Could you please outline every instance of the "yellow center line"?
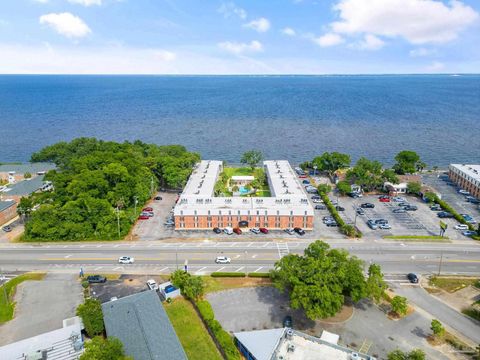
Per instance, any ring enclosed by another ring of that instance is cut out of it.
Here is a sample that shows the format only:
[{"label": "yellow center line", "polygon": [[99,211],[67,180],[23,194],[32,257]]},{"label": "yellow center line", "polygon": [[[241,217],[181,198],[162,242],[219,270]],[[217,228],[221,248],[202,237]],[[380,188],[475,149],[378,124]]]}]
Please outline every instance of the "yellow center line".
[{"label": "yellow center line", "polygon": [[[118,258],[43,258],[36,260],[43,261],[63,261],[67,262],[76,261],[118,261]],[[135,257],[134,260],[137,261],[149,261],[170,260],[174,260],[170,258],[139,258]],[[208,257],[206,258],[201,258],[179,257],[179,259],[185,259],[194,261],[201,260],[210,260],[215,258]],[[259,261],[278,260],[278,257],[266,258],[257,258],[251,259],[246,260],[252,261]],[[240,263],[245,261],[245,258],[239,258],[237,259],[232,259],[233,262]]]}]

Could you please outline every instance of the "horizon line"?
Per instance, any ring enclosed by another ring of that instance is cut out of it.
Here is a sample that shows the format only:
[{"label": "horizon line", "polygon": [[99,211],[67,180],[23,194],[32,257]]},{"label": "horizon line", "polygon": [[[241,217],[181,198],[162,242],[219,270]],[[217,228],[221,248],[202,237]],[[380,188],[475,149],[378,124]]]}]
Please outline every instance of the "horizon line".
[{"label": "horizon line", "polygon": [[191,73],[180,74],[156,73],[0,73],[0,76],[173,76],[171,77],[180,76],[190,76],[194,77],[213,76],[253,76],[269,77],[292,76],[369,76],[463,76],[480,75],[480,73],[469,73],[453,72],[451,73],[326,73],[322,74],[310,73],[295,73],[273,74],[265,74],[261,73],[255,74],[242,74],[234,73],[230,74],[226,73],[213,74]]}]

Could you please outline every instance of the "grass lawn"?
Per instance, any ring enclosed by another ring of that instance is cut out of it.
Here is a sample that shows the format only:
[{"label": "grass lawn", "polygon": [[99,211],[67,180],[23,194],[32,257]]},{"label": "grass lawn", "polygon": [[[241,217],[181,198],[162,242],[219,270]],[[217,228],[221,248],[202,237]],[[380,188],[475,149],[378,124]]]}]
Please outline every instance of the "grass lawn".
[{"label": "grass lawn", "polygon": [[185,351],[189,360],[203,360],[207,359],[216,360],[221,360],[222,358],[209,334],[195,310],[190,302],[182,298],[176,298],[171,304],[165,303],[165,309]]},{"label": "grass lawn", "polygon": [[435,276],[430,279],[429,284],[436,287],[440,288],[450,293],[457,291],[471,285],[474,286],[479,284],[479,279],[474,277],[442,277]]},{"label": "grass lawn", "polygon": [[230,289],[246,287],[263,286],[271,286],[272,284],[270,278],[247,278],[249,277],[241,278],[227,278],[229,277],[221,278],[216,278],[208,276],[204,276],[203,279],[205,286],[205,293],[214,292]]},{"label": "grass lawn", "polygon": [[393,236],[385,236],[382,238],[387,239],[397,240],[412,241],[417,241],[436,242],[450,242],[448,237],[435,236],[427,235],[397,235]]},{"label": "grass lawn", "polygon": [[[45,277],[45,273],[27,273],[18,276],[12,279],[5,284],[0,287],[0,324],[7,322],[13,319],[14,315],[15,305],[16,305],[13,299],[17,286],[24,281],[31,280],[41,280]],[[8,304],[5,296],[6,292],[8,299]]]}]

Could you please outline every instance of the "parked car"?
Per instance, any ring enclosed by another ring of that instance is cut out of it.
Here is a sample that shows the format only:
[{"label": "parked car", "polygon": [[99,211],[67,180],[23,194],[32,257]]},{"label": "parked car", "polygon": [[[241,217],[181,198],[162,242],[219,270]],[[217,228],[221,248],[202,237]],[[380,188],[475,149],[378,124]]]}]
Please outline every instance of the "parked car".
[{"label": "parked car", "polygon": [[89,283],[105,283],[107,281],[106,277],[99,275],[91,275],[87,277],[88,284]]},{"label": "parked car", "polygon": [[371,221],[375,221],[373,222],[378,225],[383,224],[388,224],[388,220],[386,219],[376,219]]},{"label": "parked car", "polygon": [[302,181],[303,184],[310,184],[310,181],[305,179],[305,180]]},{"label": "parked car", "polygon": [[141,214],[138,218],[140,220],[147,220],[151,217],[145,214]]},{"label": "parked car", "polygon": [[264,234],[268,234],[269,232],[270,231],[266,228],[263,227],[259,228],[259,231]]},{"label": "parked car", "polygon": [[292,235],[296,234],[295,233],[295,230],[291,228],[288,228],[284,230],[287,234]]},{"label": "parked car", "polygon": [[154,199],[158,201],[162,200],[162,197],[160,196],[156,196]]},{"label": "parked car", "polygon": [[364,209],[360,208],[357,208],[356,211],[357,214],[360,215],[364,215],[365,213]]},{"label": "parked car", "polygon": [[142,211],[147,212],[153,212],[153,208],[151,207],[146,207],[142,209]]},{"label": "parked car", "polygon": [[228,235],[232,235],[233,233],[233,228],[229,227],[225,227],[223,231],[224,231],[224,233]]},{"label": "parked car", "polygon": [[134,258],[132,257],[127,256],[123,256],[118,259],[118,261],[119,263],[124,264],[133,264],[134,262]]},{"label": "parked car", "polygon": [[220,228],[216,227],[214,229],[213,227],[213,232],[217,234],[220,234],[222,231]]},{"label": "parked car", "polygon": [[322,219],[323,222],[330,221],[334,221],[334,217],[332,216],[324,216]]},{"label": "parked car", "polygon": [[12,227],[7,225],[7,226],[2,227],[2,230],[5,232],[10,232],[12,231]]},{"label": "parked car", "polygon": [[297,177],[301,178],[307,178],[307,175],[306,174],[302,174]]},{"label": "parked car", "polygon": [[251,228],[250,231],[251,232],[255,234],[259,234],[260,233],[260,229],[258,228]]},{"label": "parked car", "polygon": [[334,207],[336,208],[336,210],[341,212],[345,211],[345,208],[338,205]]},{"label": "parked car", "polygon": [[453,218],[454,216],[454,215],[448,212],[442,211],[443,212],[438,212],[437,215],[439,218]]},{"label": "parked car", "polygon": [[475,231],[469,230],[465,230],[467,231],[463,231],[462,234],[463,235],[469,237],[474,236],[472,235],[477,235],[477,232]]},{"label": "parked car", "polygon": [[475,224],[476,222],[470,215],[466,214],[460,214],[464,219],[467,223],[471,224]]},{"label": "parked car", "polygon": [[406,202],[406,199],[403,197],[396,196],[391,199],[395,202]]},{"label": "parked car", "polygon": [[312,202],[315,203],[323,203],[323,200],[319,199],[312,199]]},{"label": "parked car", "polygon": [[459,230],[467,230],[469,229],[468,225],[464,224],[459,224],[455,225],[454,229]]},{"label": "parked car", "polygon": [[413,273],[409,273],[408,275],[407,273],[407,278],[410,282],[411,283],[418,283],[419,281],[418,277],[417,275]]},{"label": "parked car", "polygon": [[315,210],[325,210],[326,208],[326,206],[324,205],[315,205]]},{"label": "parked car", "polygon": [[390,198],[388,197],[380,197],[379,200],[381,202],[390,202]]},{"label": "parked car", "polygon": [[363,196],[360,192],[356,192],[352,191],[353,192],[349,192],[347,195],[355,199],[358,198],[363,197]]},{"label": "parked car", "polygon": [[471,196],[467,196],[466,199],[466,201],[474,204],[480,204],[480,200],[476,198]]},{"label": "parked car", "polygon": [[360,207],[365,209],[368,208],[375,208],[375,205],[371,203],[364,203],[360,205]]},{"label": "parked car", "polygon": [[286,328],[292,328],[293,324],[292,317],[288,315],[286,316],[285,317],[283,321],[283,327]]},{"label": "parked car", "polygon": [[143,216],[152,217],[154,216],[154,213],[151,211],[142,211],[143,212],[139,215]]},{"label": "parked car", "polygon": [[387,223],[383,224],[381,224],[379,225],[379,229],[385,230],[390,229],[391,229],[391,226]]},{"label": "parked car", "polygon": [[154,279],[150,279],[146,281],[147,285],[150,290],[154,290],[154,291],[158,290],[158,286],[155,280]]},{"label": "parked car", "polygon": [[400,207],[410,206],[410,203],[406,202],[401,202],[396,205]]},{"label": "parked car", "polygon": [[396,208],[395,210],[394,208],[392,212],[395,213],[406,213],[406,210],[403,208]]},{"label": "parked car", "polygon": [[242,234],[242,230],[239,228],[237,227],[233,229],[233,232],[237,234],[237,235],[241,235]]},{"label": "parked car", "polygon": [[373,220],[369,220],[368,219],[367,224],[372,230],[376,230],[378,227],[378,226]]},{"label": "parked car", "polygon": [[311,197],[312,201],[315,200],[321,200],[321,197],[317,195],[314,195]]},{"label": "parked car", "polygon": [[414,211],[418,210],[418,207],[414,205],[409,205],[404,207],[403,206],[404,210],[409,211]]},{"label": "parked car", "polygon": [[229,257],[223,256],[217,256],[215,260],[215,263],[220,264],[229,264],[231,263],[231,259]]},{"label": "parked car", "polygon": [[463,195],[470,196],[470,192],[467,191],[462,189],[459,189],[458,192],[459,193]]},{"label": "parked car", "polygon": [[441,211],[441,206],[437,204],[433,204],[435,205],[430,206],[430,209],[433,211]]},{"label": "parked car", "polygon": [[337,227],[338,225],[338,223],[337,222],[333,220],[334,221],[329,221],[325,222],[325,225],[328,227]]},{"label": "parked car", "polygon": [[305,231],[301,228],[298,227],[294,228],[294,230],[297,234],[301,236],[305,235]]}]

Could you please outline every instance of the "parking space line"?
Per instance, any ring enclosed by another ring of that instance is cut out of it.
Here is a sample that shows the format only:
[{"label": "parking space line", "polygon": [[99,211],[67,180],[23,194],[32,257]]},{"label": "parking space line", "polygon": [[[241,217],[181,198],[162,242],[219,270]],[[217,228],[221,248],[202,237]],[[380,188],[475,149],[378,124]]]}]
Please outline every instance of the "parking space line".
[{"label": "parking space line", "polygon": [[161,272],[162,272],[168,269],[168,267],[165,267],[160,270],[158,271]]},{"label": "parking space line", "polygon": [[116,267],[112,270],[115,271],[121,270],[125,269],[121,266],[117,267]]},{"label": "parking space line", "polygon": [[262,266],[258,268],[254,271],[253,272],[255,273],[262,269],[263,267]]},{"label": "parking space line", "polygon": [[242,270],[243,268],[244,270],[244,266],[241,267],[234,271],[237,272],[238,272]]},{"label": "parking space line", "polygon": [[221,271],[226,267],[224,266],[220,268],[214,271],[215,272],[220,272]]},{"label": "parking space line", "polygon": [[199,269],[194,273],[197,274],[201,272],[205,269],[207,268],[205,267],[203,267]]},{"label": "parking space line", "polygon": [[96,271],[97,271],[103,268],[103,266],[99,266],[94,269]]}]

